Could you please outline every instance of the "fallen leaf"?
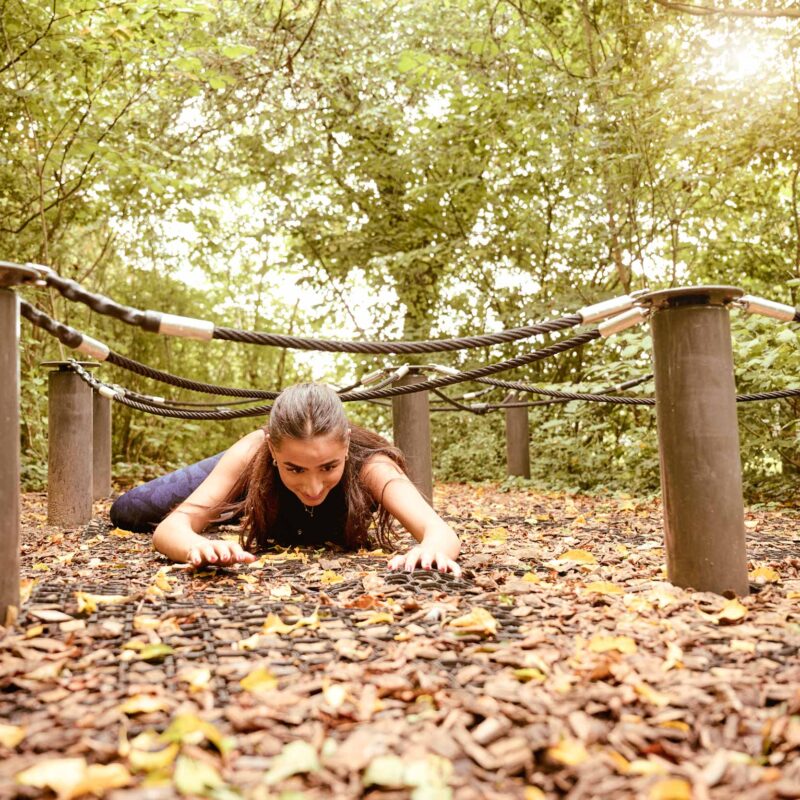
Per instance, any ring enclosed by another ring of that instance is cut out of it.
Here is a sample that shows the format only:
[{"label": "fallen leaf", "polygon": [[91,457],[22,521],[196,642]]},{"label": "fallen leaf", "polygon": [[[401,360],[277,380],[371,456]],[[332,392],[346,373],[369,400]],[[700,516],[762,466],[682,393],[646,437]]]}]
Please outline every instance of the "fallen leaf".
[{"label": "fallen leaf", "polygon": [[674,778],[664,780],[660,781],[652,786],[648,795],[648,800],[692,800],[692,794],[691,785],[685,780]]},{"label": "fallen leaf", "polygon": [[612,595],[623,594],[623,588],[611,582],[602,581],[588,583],[583,587],[583,591],[593,593],[604,595]]},{"label": "fallen leaf", "polygon": [[564,739],[557,745],[547,749],[547,755],[551,760],[566,766],[576,766],[586,761],[590,757],[583,744],[579,741],[574,739]]},{"label": "fallen leaf", "polygon": [[23,741],[26,736],[26,729],[23,727],[0,723],[0,745],[7,748],[12,749],[16,747],[19,743]]},{"label": "fallen leaf", "polygon": [[133,715],[141,713],[149,713],[169,710],[171,704],[164,698],[146,694],[137,694],[120,704],[119,709],[122,713],[129,715]]},{"label": "fallen leaf", "polygon": [[130,772],[121,764],[97,765],[88,766],[84,758],[63,758],[42,761],[15,776],[18,784],[42,789],[49,788],[57,794],[58,800],[68,800],[89,793],[101,795],[107,790],[124,787],[131,782]]},{"label": "fallen leaf", "polygon": [[176,789],[184,795],[195,796],[208,796],[208,791],[223,786],[224,782],[216,768],[207,762],[191,758],[185,755],[180,755],[176,761],[173,779]]},{"label": "fallen leaf", "polygon": [[632,654],[636,652],[637,648],[636,641],[627,636],[613,636],[597,635],[592,637],[587,646],[590,651],[597,653],[603,653],[615,650],[623,654]]},{"label": "fallen leaf", "polygon": [[254,668],[245,678],[240,680],[240,684],[245,690],[255,694],[271,691],[276,688],[278,681],[271,671],[262,666]]},{"label": "fallen leaf", "polygon": [[275,757],[269,770],[263,780],[266,785],[273,785],[293,775],[319,771],[321,767],[316,749],[310,744],[302,740],[296,740],[285,745],[280,754]]},{"label": "fallen leaf", "polygon": [[448,627],[459,628],[464,634],[473,633],[478,633],[484,635],[495,635],[497,631],[498,623],[496,619],[486,609],[479,607],[474,607],[468,614],[454,619],[448,623]]},{"label": "fallen leaf", "polygon": [[757,584],[772,583],[780,582],[781,578],[778,572],[770,567],[762,566],[751,571],[748,575],[749,579]]}]

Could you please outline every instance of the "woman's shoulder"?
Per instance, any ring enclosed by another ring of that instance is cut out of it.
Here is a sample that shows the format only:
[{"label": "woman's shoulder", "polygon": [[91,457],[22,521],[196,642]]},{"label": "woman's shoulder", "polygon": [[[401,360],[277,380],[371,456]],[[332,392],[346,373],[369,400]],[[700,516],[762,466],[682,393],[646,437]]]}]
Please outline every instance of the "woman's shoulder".
[{"label": "woman's shoulder", "polygon": [[263,445],[265,438],[265,433],[263,429],[259,429],[243,436],[227,450],[229,454],[245,463],[249,462],[256,454]]}]

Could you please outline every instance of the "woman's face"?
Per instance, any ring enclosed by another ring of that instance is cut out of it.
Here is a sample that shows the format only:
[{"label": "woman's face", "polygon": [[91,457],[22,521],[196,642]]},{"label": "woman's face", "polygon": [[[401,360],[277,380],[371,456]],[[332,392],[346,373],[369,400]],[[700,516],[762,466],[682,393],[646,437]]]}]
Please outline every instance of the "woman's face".
[{"label": "woman's face", "polygon": [[316,506],[322,503],[332,488],[336,486],[342,478],[348,449],[348,444],[335,435],[327,435],[304,439],[285,438],[279,447],[269,444],[272,455],[276,461],[281,480],[300,500],[305,506]]}]

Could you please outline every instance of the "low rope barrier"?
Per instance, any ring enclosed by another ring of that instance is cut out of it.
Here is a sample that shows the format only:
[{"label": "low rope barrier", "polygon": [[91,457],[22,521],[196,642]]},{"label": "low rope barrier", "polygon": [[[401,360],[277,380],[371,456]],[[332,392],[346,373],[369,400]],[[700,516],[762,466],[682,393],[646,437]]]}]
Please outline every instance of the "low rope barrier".
[{"label": "low rope barrier", "polygon": [[144,311],[120,304],[103,295],[90,292],[75,281],[61,277],[51,269],[40,265],[29,265],[42,271],[44,282],[59,291],[66,299],[83,303],[96,312],[149,332],[205,340],[215,339],[291,349],[336,352],[379,354],[407,353],[414,354],[472,349],[517,341],[578,326],[587,321],[587,314],[576,313],[553,320],[494,333],[475,336],[419,341],[390,341],[386,342],[319,339],[217,326],[213,322],[148,310]]}]

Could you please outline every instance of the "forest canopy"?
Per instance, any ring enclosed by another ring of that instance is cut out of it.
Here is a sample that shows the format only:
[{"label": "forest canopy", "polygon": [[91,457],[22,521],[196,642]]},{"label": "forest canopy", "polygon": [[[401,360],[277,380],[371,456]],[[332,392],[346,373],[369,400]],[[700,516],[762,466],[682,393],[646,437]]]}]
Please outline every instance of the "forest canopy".
[{"label": "forest canopy", "polygon": [[[338,338],[416,339],[488,332],[547,319],[624,292],[702,283],[733,285],[783,303],[797,304],[800,284],[800,200],[800,11],[777,0],[398,0],[180,0],[4,1],[0,63],[0,259],[46,265],[122,303],[208,319],[232,327]],[[650,409],[569,403],[531,409],[533,481],[563,488],[654,492],[658,485],[654,414]],[[25,289],[23,294],[53,316],[152,366],[212,383],[273,389],[310,377],[342,385],[394,360],[169,340],[123,326],[44,290]],[[120,477],[182,464],[218,450],[259,421],[184,423],[116,408],[115,449]],[[800,471],[797,399],[740,407],[740,432],[747,490],[754,499],[791,495]],[[650,342],[644,327],[599,344],[504,375],[546,386],[597,389],[650,372]],[[797,387],[799,332],[769,320],[732,315],[739,392]],[[434,421],[436,476],[467,481],[503,475],[502,418],[439,414]],[[28,486],[40,485],[46,470],[46,375],[39,362],[67,355],[45,333],[22,322],[23,475]],[[521,353],[528,343],[437,356],[438,363],[471,367]],[[167,388],[105,366],[98,375],[140,391],[178,396]],[[350,406],[353,416],[386,431],[390,426],[385,407]]]}]

